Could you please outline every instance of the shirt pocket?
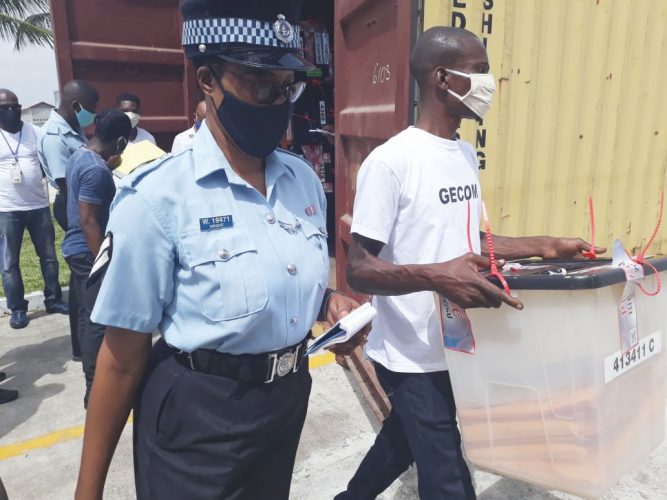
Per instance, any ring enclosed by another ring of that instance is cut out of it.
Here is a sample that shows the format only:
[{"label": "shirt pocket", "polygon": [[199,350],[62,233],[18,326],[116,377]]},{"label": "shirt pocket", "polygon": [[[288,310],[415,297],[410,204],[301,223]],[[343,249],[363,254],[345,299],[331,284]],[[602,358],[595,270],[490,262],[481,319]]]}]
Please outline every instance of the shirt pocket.
[{"label": "shirt pocket", "polygon": [[329,280],[329,257],[327,237],[327,232],[324,225],[318,226],[304,219],[297,217],[299,223],[306,238],[307,242],[316,252],[319,257],[320,267],[320,271],[318,281],[318,285],[322,288],[326,288]]},{"label": "shirt pocket", "polygon": [[181,237],[184,250],[183,263],[191,270],[191,285],[196,286],[196,299],[199,303],[203,315],[213,321],[220,321],[236,319],[257,313],[265,308],[268,301],[268,292],[257,249],[243,228],[235,228],[188,235]]}]

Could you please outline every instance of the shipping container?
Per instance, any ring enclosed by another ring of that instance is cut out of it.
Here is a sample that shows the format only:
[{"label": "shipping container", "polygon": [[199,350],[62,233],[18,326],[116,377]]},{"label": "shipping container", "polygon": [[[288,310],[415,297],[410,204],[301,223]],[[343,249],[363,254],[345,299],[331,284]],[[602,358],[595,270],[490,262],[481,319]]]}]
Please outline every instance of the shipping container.
[{"label": "shipping container", "polygon": [[[336,2],[335,52],[336,76],[336,157],[337,275],[339,287],[350,292],[344,277],[357,171],[367,155],[376,146],[414,121],[418,102],[412,79],[408,76],[408,57],[416,36],[429,27],[442,25],[466,28],[479,35],[486,46],[498,89],[491,110],[481,125],[466,119],[459,133],[476,148],[484,191],[494,233],[512,236],[547,234],[590,238],[591,221],[588,200],[591,196],[595,209],[596,243],[609,247],[616,237],[635,252],[646,244],[659,218],[659,203],[667,169],[667,103],[660,85],[667,77],[667,2],[656,0],[462,0],[384,1],[342,0]],[[388,406],[368,364],[359,351],[347,362],[360,379],[377,415],[386,413]],[[666,232],[660,232],[648,253],[665,252]]]},{"label": "shipping container", "polygon": [[177,0],[143,0],[135,2],[100,0],[51,0],[51,10],[55,39],[56,58],[60,87],[72,79],[88,80],[100,93],[99,110],[116,106],[116,96],[128,92],[138,95],[142,102],[142,118],[139,125],[153,134],[161,148],[170,151],[174,135],[190,127],[197,98],[195,78],[181,48],[181,34],[182,22]]},{"label": "shipping container", "polygon": [[[619,236],[628,248],[637,248],[647,241],[659,217],[658,202],[667,171],[667,99],[662,97],[661,83],[667,79],[667,2],[660,0],[334,0],[335,177],[335,212],[337,279],[339,288],[352,293],[345,281],[345,258],[349,242],[356,177],[359,166],[372,149],[413,122],[418,102],[414,81],[409,77],[408,60],[413,43],[423,29],[440,24],[464,27],[478,34],[486,45],[498,88],[491,110],[481,127],[467,120],[460,135],[477,149],[484,192],[494,233],[512,236],[538,234],[589,236],[588,196],[594,197],[598,243],[608,245]],[[163,148],[169,148],[172,135],[186,128],[198,95],[193,74],[180,48],[181,22],[177,0],[144,0],[133,2],[90,0],[51,0],[60,84],[74,78],[88,79],[102,92],[101,108],[115,105],[114,96],[127,90],[143,97],[143,126],[155,134]],[[349,361],[379,417],[389,408],[370,368],[359,353]],[[650,250],[657,253],[665,250],[664,230]]]},{"label": "shipping container", "polygon": [[[662,84],[667,78],[667,2],[660,0],[424,0],[424,29],[440,24],[467,28],[481,37],[486,45],[498,89],[491,108],[481,127],[467,120],[460,135],[476,147],[480,161],[482,185],[494,232],[512,236],[538,234],[589,236],[588,196],[593,196],[597,242],[607,247],[619,237],[628,249],[636,250],[646,244],[658,220],[660,194],[664,187],[667,168],[667,102]],[[662,254],[667,248],[667,232],[662,230],[650,251]]]}]

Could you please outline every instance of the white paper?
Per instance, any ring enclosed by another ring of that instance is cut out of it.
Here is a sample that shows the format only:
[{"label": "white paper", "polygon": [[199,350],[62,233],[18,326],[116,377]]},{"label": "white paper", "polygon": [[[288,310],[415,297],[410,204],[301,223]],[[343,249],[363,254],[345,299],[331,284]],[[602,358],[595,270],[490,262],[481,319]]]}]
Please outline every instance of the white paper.
[{"label": "white paper", "polygon": [[643,267],[632,260],[623,247],[622,243],[618,239],[614,242],[613,251],[613,258],[612,265],[616,267],[621,267],[625,273],[627,281],[618,308],[619,328],[622,352],[628,351],[636,346],[638,341],[638,336],[635,293],[638,281],[641,281],[644,277]]},{"label": "white paper", "polygon": [[323,32],[322,35],[323,62],[323,64],[330,64],[331,60],[329,42],[329,36],[327,32]]},{"label": "white paper", "polygon": [[619,376],[634,368],[645,361],[657,354],[661,351],[661,332],[658,331],[640,340],[636,346],[625,352],[619,351],[609,356],[604,359],[604,368],[605,384],[609,383]]},{"label": "white paper", "polygon": [[367,325],[377,314],[376,309],[369,303],[365,303],[351,312],[314,341],[305,352],[303,356],[309,356],[333,345],[346,342]]}]

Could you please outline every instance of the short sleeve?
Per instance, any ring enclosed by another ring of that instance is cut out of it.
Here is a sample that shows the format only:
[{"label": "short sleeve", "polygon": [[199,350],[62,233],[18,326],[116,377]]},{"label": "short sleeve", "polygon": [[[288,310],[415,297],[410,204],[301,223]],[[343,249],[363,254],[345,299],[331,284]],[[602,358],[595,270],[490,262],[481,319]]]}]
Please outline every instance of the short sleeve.
[{"label": "short sleeve", "polygon": [[172,301],[174,292],[174,277],[176,257],[176,247],[158,220],[154,211],[137,191],[125,189],[117,194],[113,204],[107,229],[107,237],[111,236],[111,256],[91,318],[96,323],[140,332],[151,333],[157,329],[162,319],[164,309]]},{"label": "short sleeve", "polygon": [[80,171],[78,201],[99,205],[103,203],[103,193],[105,177],[105,172],[100,168],[94,165],[82,168]]},{"label": "short sleeve", "polygon": [[400,196],[400,183],[395,173],[386,163],[369,157],[362,165],[358,174],[351,232],[387,244],[394,226],[398,211]]},{"label": "short sleeve", "polygon": [[181,150],[181,134],[177,134],[179,135],[176,135],[172,144],[171,151],[171,153],[175,153]]},{"label": "short sleeve", "polygon": [[43,137],[40,146],[40,150],[43,167],[49,177],[54,180],[66,177],[66,170],[71,152],[70,150],[59,135],[46,133]]}]

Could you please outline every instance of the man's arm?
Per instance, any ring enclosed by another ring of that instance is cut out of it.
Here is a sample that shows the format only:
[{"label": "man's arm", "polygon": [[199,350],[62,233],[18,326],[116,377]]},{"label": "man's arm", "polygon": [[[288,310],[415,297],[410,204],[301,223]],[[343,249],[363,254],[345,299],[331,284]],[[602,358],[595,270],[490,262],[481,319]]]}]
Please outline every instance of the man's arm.
[{"label": "man's arm", "polygon": [[[564,259],[583,258],[582,253],[591,250],[591,245],[582,239],[578,238],[559,238],[546,236],[528,237],[509,237],[492,235],[493,244],[496,258],[509,260],[533,257],[540,257],[546,259]],[[489,256],[489,251],[485,232],[480,232],[482,255]],[[595,247],[595,254],[601,254],[605,252],[606,248]]]},{"label": "man's arm", "polygon": [[99,250],[104,238],[103,229],[99,224],[98,217],[100,205],[79,200],[80,223],[87,245],[91,253],[96,256],[99,252]]},{"label": "man's arm", "polygon": [[470,253],[447,262],[421,265],[416,264],[406,265],[396,265],[378,258],[384,243],[353,233],[353,239],[350,247],[346,272],[348,284],[360,292],[377,295],[400,295],[423,291],[437,291],[463,308],[482,307],[499,307],[503,302],[518,309],[524,307],[520,301],[508,295],[484,278],[479,271],[480,268],[488,268],[490,264],[489,259]]},{"label": "man's arm", "polygon": [[[53,134],[46,134],[41,141],[39,151],[43,169],[49,173],[51,178],[55,180],[60,191],[65,185],[66,170],[71,154],[70,148],[65,144],[60,136]],[[62,190],[60,194],[65,194]]]},{"label": "man's arm", "polygon": [[98,356],[96,370],[87,411],[81,463],[75,496],[76,500],[85,500],[102,499],[105,480],[111,460],[133,404],[137,390],[144,374],[151,347],[151,335],[117,328],[109,327],[107,331]]}]

